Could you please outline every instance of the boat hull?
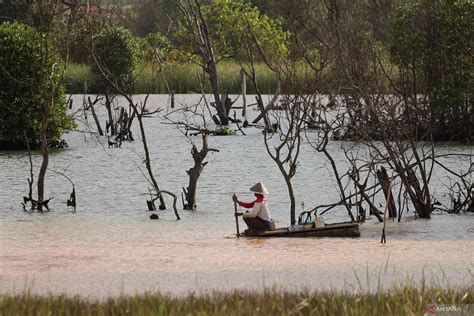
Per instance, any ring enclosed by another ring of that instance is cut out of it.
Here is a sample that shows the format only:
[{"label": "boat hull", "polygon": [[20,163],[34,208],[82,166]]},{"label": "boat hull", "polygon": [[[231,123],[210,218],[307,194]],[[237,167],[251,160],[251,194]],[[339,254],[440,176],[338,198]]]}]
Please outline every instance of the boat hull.
[{"label": "boat hull", "polygon": [[360,237],[359,223],[355,222],[345,222],[343,223],[339,223],[327,224],[323,227],[316,228],[314,227],[308,229],[300,230],[292,230],[288,227],[279,228],[273,231],[256,232],[254,231],[245,231],[243,235],[246,237],[263,237],[267,238],[276,237]]}]

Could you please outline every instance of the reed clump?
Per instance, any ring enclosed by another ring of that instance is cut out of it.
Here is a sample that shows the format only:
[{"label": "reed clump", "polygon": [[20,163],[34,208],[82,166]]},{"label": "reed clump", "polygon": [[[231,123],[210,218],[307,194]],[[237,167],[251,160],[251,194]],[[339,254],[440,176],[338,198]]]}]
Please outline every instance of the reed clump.
[{"label": "reed clump", "polygon": [[141,295],[112,298],[101,301],[61,295],[38,296],[28,292],[18,295],[6,295],[0,296],[0,315],[291,315],[421,315],[426,313],[428,308],[434,304],[464,306],[474,303],[473,287],[443,289],[436,287],[418,287],[409,285],[394,287],[384,291],[380,290],[373,293],[355,293],[340,291],[328,291],[312,292],[308,291],[294,292],[287,292],[273,289],[257,292],[237,290],[229,292],[214,292],[206,294],[192,294],[182,297],[175,297],[158,293],[148,293]]}]

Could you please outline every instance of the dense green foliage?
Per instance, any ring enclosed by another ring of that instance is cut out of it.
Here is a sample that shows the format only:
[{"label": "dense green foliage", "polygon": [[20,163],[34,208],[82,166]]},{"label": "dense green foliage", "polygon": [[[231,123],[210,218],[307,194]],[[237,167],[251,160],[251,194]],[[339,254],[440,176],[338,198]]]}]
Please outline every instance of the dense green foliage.
[{"label": "dense green foliage", "polygon": [[5,21],[20,20],[24,20],[28,18],[28,11],[31,4],[27,1],[21,0],[2,0],[0,3],[0,22]]},{"label": "dense green foliage", "polygon": [[403,6],[397,11],[393,29],[393,39],[391,45],[391,53],[393,61],[398,65],[411,93],[428,95],[433,123],[434,132],[439,138],[448,139],[473,136],[474,114],[474,108],[472,104],[473,92],[473,60],[472,48],[474,44],[473,38],[474,2],[466,0],[447,0],[441,1],[419,0]]},{"label": "dense green foliage", "polygon": [[66,103],[64,91],[60,84],[60,68],[58,56],[51,51],[46,54],[41,47],[40,35],[32,28],[20,23],[3,22],[0,26],[0,87],[0,140],[5,144],[16,145],[25,143],[25,135],[30,142],[38,141],[42,114],[46,107],[50,107],[50,115],[48,123],[48,136],[50,140],[58,140],[61,134],[73,126],[72,119],[66,114]]},{"label": "dense green foliage", "polygon": [[[136,65],[137,43],[129,30],[119,26],[112,25],[105,28],[102,32],[95,36],[92,46],[93,56],[93,61],[92,69],[94,74],[99,78],[106,78],[123,88],[130,85],[133,81],[133,72]],[[108,84],[108,80],[98,80],[103,83],[105,88]]]},{"label": "dense green foliage", "polygon": [[275,290],[268,290],[258,293],[246,291],[235,291],[227,293],[215,293],[204,295],[189,294],[188,296],[176,298],[157,293],[97,301],[75,297],[57,296],[36,296],[28,293],[14,296],[8,295],[0,296],[0,314],[5,315],[158,315],[422,315],[426,313],[429,306],[446,304],[466,308],[467,304],[472,304],[474,300],[472,287],[459,289],[443,289],[435,287],[420,287],[405,286],[394,287],[387,291],[380,290],[374,293],[368,293],[353,294],[345,292],[328,291],[324,292],[283,292]]},{"label": "dense green foliage", "polygon": [[205,11],[208,16],[208,23],[212,26],[213,44],[221,50],[221,55],[227,55],[240,62],[247,62],[253,59],[263,60],[266,58],[270,64],[273,62],[283,62],[288,56],[288,43],[290,34],[283,29],[281,20],[273,19],[268,16],[263,14],[255,7],[245,1],[215,0],[212,4],[207,6]]}]

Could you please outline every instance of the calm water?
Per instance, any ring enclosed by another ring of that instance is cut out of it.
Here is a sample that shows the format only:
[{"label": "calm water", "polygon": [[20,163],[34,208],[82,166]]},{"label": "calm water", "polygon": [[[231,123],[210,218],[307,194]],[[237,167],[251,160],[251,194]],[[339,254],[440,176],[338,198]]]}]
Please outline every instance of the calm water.
[{"label": "calm water", "polygon": [[[451,285],[473,284],[474,219],[473,215],[435,215],[429,220],[415,220],[410,212],[401,223],[388,223],[387,245],[380,245],[381,225],[372,220],[362,225],[360,239],[236,239],[231,195],[236,192],[243,198],[251,198],[247,191],[255,182],[263,181],[271,192],[269,198],[272,215],[282,226],[289,223],[288,201],[284,182],[275,165],[264,150],[262,135],[258,129],[247,129],[247,136],[210,138],[210,145],[221,151],[209,155],[198,189],[198,210],[194,212],[180,210],[182,221],[176,221],[171,210],[160,212],[160,221],[150,221],[146,206],[148,187],[143,172],[141,142],[124,143],[122,149],[108,149],[106,136],[99,138],[80,132],[72,132],[65,137],[72,148],[51,153],[50,169],[65,173],[75,182],[78,207],[75,214],[64,203],[72,188],[67,180],[49,171],[47,178],[47,197],[54,197],[50,204],[53,211],[44,215],[23,213],[20,204],[23,195],[27,194],[28,159],[25,153],[12,152],[0,153],[0,292],[21,291],[27,287],[38,293],[52,292],[101,297],[155,290],[179,294],[195,291],[242,288],[259,289],[275,286],[290,290],[335,288],[340,289],[373,289],[380,280],[384,286],[410,279],[417,281],[424,275],[428,279]],[[187,184],[187,169],[192,166],[189,143],[180,131],[158,118],[146,119],[149,143],[160,188],[179,193]],[[329,163],[309,148],[304,146],[300,166],[294,182],[297,193],[298,211],[315,206],[337,200],[337,191],[329,173]],[[440,197],[449,181],[440,171],[433,178],[433,191]],[[348,220],[343,208],[328,212],[324,217],[327,222]],[[344,158],[340,143],[334,142],[329,145],[339,165],[344,168]],[[473,147],[440,146],[437,151],[473,153]],[[150,101],[168,111],[168,96],[152,96]],[[458,170],[467,170],[470,161],[459,159],[446,162]],[[192,104],[198,100],[197,96],[177,96],[178,103]],[[75,111],[82,105],[82,96],[74,96]],[[35,168],[39,168],[40,158],[34,155]],[[82,115],[80,130],[87,131]],[[105,112],[100,109],[101,121],[105,123]],[[90,114],[88,120],[93,131],[95,127]]]}]

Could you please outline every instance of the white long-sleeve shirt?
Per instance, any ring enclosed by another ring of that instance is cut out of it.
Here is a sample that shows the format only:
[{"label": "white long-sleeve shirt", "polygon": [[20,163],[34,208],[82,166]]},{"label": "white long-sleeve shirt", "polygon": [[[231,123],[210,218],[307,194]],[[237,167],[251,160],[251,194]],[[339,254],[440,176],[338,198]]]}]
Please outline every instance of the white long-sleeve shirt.
[{"label": "white long-sleeve shirt", "polygon": [[251,208],[253,209],[249,211],[244,213],[243,216],[245,218],[253,218],[258,217],[263,220],[270,222],[271,220],[270,212],[269,211],[267,201],[264,197],[258,197],[255,201],[251,202],[239,202],[239,205],[245,208]]}]

